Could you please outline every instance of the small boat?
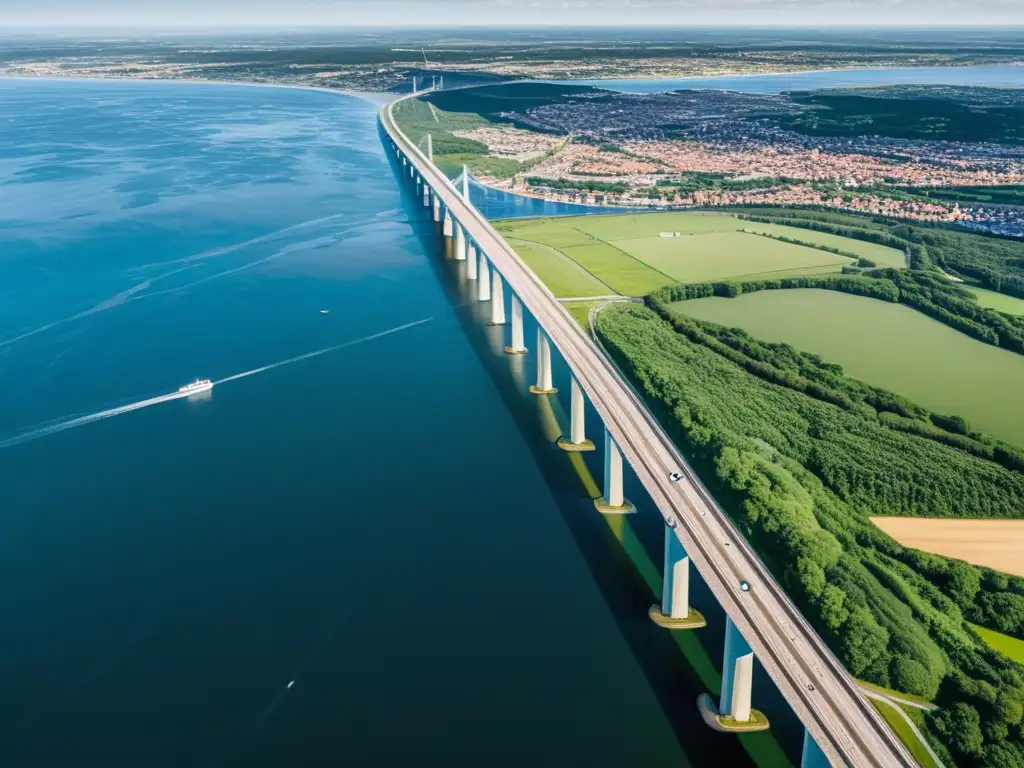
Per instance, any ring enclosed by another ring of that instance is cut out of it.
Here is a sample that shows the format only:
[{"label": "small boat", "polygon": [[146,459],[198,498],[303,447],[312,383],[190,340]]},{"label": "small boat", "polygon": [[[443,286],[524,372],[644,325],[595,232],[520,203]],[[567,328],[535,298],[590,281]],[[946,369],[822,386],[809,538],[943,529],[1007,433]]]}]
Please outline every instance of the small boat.
[{"label": "small boat", "polygon": [[320,314],[324,314],[325,315],[329,313],[329,310],[325,309],[321,309],[320,312]]},{"label": "small boat", "polygon": [[211,390],[213,387],[213,382],[208,379],[197,379],[195,382],[179,388],[178,392],[181,394],[191,394]]},{"label": "small boat", "polygon": [[292,681],[288,683],[287,688],[290,689],[292,688],[295,683],[295,680],[292,680]]}]

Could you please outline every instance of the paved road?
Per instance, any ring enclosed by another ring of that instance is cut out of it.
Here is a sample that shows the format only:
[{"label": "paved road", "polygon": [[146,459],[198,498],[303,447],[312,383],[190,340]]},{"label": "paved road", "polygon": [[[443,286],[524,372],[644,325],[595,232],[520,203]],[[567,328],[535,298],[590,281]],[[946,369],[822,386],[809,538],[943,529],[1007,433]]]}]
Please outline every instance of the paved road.
[{"label": "paved road", "polygon": [[[381,112],[382,126],[484,252],[557,347],[640,480],[669,524],[674,524],[690,558],[748,642],[766,670],[834,766],[871,767],[917,766],[912,756],[862,694],[857,685],[795,607],[703,485],[638,396],[577,323],[479,212],[465,202],[444,175],[396,128],[389,104]],[[668,477],[675,470],[685,474],[685,481],[674,485]],[[743,579],[751,584],[747,593],[738,586]]]}]

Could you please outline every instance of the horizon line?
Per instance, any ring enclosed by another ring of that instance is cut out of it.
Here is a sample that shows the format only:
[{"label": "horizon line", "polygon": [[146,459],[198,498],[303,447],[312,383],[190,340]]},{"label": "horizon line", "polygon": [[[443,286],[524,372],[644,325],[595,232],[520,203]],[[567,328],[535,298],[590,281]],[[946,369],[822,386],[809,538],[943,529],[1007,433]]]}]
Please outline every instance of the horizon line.
[{"label": "horizon line", "polygon": [[993,21],[989,22],[951,21],[923,25],[900,22],[867,24],[856,22],[759,23],[705,22],[694,24],[673,24],[655,20],[640,22],[543,23],[501,22],[448,23],[443,25],[434,23],[412,23],[399,26],[356,21],[339,24],[319,24],[315,22],[283,26],[272,21],[237,24],[225,22],[207,22],[191,24],[98,23],[54,24],[14,24],[0,25],[0,38],[7,32],[44,31],[142,31],[201,32],[205,30],[228,31],[323,31],[370,30],[389,31],[430,30],[549,29],[606,30],[626,28],[635,29],[653,28],[686,31],[718,29],[743,30],[844,30],[868,30],[945,31],[959,29],[989,29],[1009,33],[1024,32],[1024,20],[1008,25]]}]

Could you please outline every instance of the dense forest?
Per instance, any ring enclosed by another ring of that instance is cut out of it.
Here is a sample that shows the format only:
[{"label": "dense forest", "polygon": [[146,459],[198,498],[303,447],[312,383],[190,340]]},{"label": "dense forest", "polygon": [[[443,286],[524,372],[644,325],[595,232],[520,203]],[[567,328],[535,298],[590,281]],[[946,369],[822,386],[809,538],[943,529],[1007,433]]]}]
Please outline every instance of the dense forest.
[{"label": "dense forest", "polygon": [[[1024,766],[1024,669],[992,650],[964,623],[964,618],[1024,638],[1024,581],[960,562],[904,549],[869,522],[868,515],[1024,517],[1024,474],[968,445],[996,446],[957,418],[933,414],[904,399],[846,377],[840,368],[782,345],[763,344],[741,333],[670,313],[663,296],[649,301],[668,321],[646,306],[617,305],[598,314],[597,331],[607,349],[642,391],[660,419],[812,623],[854,674],[875,683],[933,698],[941,707],[927,716],[928,737],[950,764],[969,766]],[[854,278],[862,285],[893,283],[880,279]]]},{"label": "dense forest", "polygon": [[794,103],[815,108],[778,120],[781,126],[800,133],[821,136],[852,136],[875,135],[897,138],[974,142],[997,142],[1011,144],[1024,144],[1024,95],[1017,89],[934,85],[903,85],[880,87],[831,89],[789,93]]}]

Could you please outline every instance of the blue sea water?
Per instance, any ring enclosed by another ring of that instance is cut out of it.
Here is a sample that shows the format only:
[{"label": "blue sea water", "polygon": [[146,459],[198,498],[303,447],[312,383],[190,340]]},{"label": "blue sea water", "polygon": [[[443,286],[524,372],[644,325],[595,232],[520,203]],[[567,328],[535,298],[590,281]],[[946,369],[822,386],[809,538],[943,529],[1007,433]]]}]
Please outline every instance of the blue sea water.
[{"label": "blue sea water", "polygon": [[563,82],[637,93],[653,93],[689,89],[716,89],[742,92],[771,94],[786,91],[809,90],[825,88],[920,84],[1008,87],[1024,88],[1024,65],[999,65],[992,66],[936,67],[871,69],[853,69],[762,75],[655,78],[575,80]]},{"label": "blue sea water", "polygon": [[[500,354],[501,329],[487,328],[438,255],[435,228],[398,182],[378,139],[374,105],[352,97],[297,90],[162,83],[0,80],[0,573],[0,615],[4,616],[0,676],[0,766],[359,765],[627,765],[746,764],[736,741],[700,726],[693,703],[697,691],[669,636],[646,619],[647,593],[538,420],[538,402],[523,394],[531,360]],[[198,377],[221,380],[210,396],[132,408]],[[547,415],[564,421],[564,402]],[[563,366],[555,380],[568,393]]]}]

